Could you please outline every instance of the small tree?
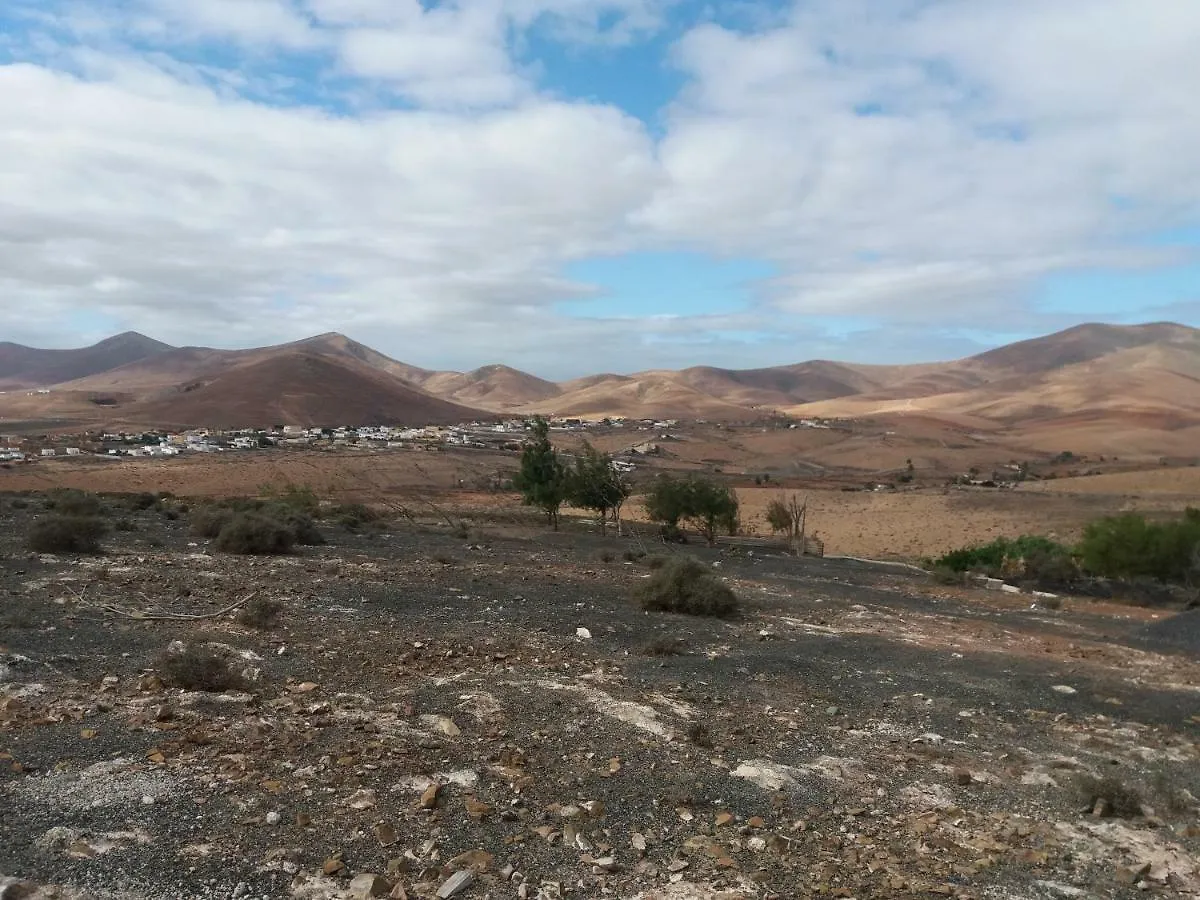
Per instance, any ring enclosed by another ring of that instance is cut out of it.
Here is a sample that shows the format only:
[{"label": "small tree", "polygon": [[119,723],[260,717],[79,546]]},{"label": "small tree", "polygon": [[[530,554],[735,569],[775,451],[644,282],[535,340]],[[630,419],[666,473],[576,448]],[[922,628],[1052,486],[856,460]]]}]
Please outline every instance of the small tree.
[{"label": "small tree", "polygon": [[700,531],[710,545],[715,545],[718,529],[727,529],[730,534],[735,534],[738,526],[738,499],[733,489],[699,476],[690,476],[681,481],[662,475],[652,487],[646,498],[646,510],[651,519],[663,523],[669,530],[677,529],[680,520],[687,520]]},{"label": "small tree", "polygon": [[530,436],[524,443],[519,470],[513,480],[515,488],[522,493],[523,504],[538,507],[546,514],[548,522],[557,530],[559,509],[566,498],[568,486],[568,474],[549,439],[549,426],[545,419],[538,417],[534,421]]},{"label": "small tree", "polygon": [[807,508],[807,503],[801,503],[794,493],[785,501],[779,498],[772,500],[767,509],[767,520],[773,533],[786,532],[792,552],[800,556],[804,551],[804,536]]},{"label": "small tree", "polygon": [[620,530],[620,509],[630,492],[630,488],[613,465],[611,456],[597,450],[586,442],[583,449],[576,457],[574,469],[568,474],[568,500],[573,506],[596,511],[603,534],[610,512]]}]

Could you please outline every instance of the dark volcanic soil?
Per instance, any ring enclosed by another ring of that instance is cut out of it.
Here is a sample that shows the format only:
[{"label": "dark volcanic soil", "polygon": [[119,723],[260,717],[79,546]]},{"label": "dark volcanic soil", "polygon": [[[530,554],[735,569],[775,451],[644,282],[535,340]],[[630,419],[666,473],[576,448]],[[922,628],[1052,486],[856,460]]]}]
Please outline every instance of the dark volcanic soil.
[{"label": "dark volcanic soil", "polygon": [[[23,535],[42,506],[35,498],[22,509],[0,502],[0,897],[23,896],[4,877],[43,886],[33,896],[119,898],[434,897],[790,898],[795,897],[1099,897],[1200,895],[1200,661],[1147,627],[1149,612],[1069,601],[1058,611],[1031,609],[1027,598],[939,587],[918,576],[845,563],[693,550],[737,588],[747,612],[730,622],[642,612],[628,597],[649,569],[621,559],[637,543],[583,533],[472,534],[466,539],[410,523],[373,538],[325,528],[330,544],[282,558],[251,559],[219,555],[158,512],[123,513],[137,529],[112,536],[103,557],[40,557],[23,549]],[[212,646],[249,679],[245,692],[190,692],[161,684],[162,656],[172,644]],[[263,631],[237,624],[234,613],[190,621],[131,618],[147,611],[210,615],[251,594],[283,603],[279,625]],[[1079,784],[1088,777],[1109,779],[1100,802]],[[673,642],[681,654],[650,655]]]}]

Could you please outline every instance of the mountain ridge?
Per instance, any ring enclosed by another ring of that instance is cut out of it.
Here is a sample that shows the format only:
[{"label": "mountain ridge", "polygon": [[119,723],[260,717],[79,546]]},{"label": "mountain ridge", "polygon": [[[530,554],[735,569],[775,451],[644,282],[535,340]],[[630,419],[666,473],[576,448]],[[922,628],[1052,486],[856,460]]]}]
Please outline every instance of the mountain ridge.
[{"label": "mountain ridge", "polygon": [[[413,415],[487,417],[536,413],[595,417],[751,419],[776,410],[795,415],[852,416],[907,413],[973,417],[1007,423],[1097,411],[1177,409],[1200,422],[1200,390],[1193,401],[1187,389],[1200,374],[1200,330],[1176,323],[1156,322],[1130,326],[1088,323],[947,362],[883,365],[811,360],[783,366],[737,369],[708,366],[588,376],[557,383],[498,362],[465,372],[431,370],[399,361],[340,333],[330,332],[279,345],[239,350],[171,346],[131,331],[79,350],[40,350],[10,343],[0,344],[0,386],[52,387],[54,391],[120,395],[122,411],[139,416],[177,414],[180,407],[218,418],[222,403],[247,415],[288,414],[306,420],[347,414],[384,414],[407,420]],[[296,384],[296,380],[324,378],[348,393],[342,397],[318,384]],[[1129,366],[1140,367],[1136,378],[1123,373]],[[47,384],[50,375],[74,376]]]}]

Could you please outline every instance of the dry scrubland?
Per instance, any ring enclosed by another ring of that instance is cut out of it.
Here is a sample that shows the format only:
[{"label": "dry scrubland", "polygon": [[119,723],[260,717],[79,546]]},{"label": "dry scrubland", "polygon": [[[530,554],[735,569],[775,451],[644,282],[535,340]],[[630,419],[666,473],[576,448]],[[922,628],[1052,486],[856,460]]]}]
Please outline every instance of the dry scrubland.
[{"label": "dry scrubland", "polygon": [[[787,478],[781,483],[810,499],[810,528],[824,540],[829,554],[919,560],[966,544],[1029,533],[1045,534],[1067,542],[1076,539],[1086,522],[1113,512],[1136,510],[1151,514],[1178,512],[1200,499],[1200,467],[1117,473],[1028,483],[1015,491],[928,486],[878,493],[825,488],[823,480]],[[265,484],[307,483],[329,499],[340,502],[390,503],[424,514],[436,507],[482,521],[531,521],[532,512],[519,506],[517,495],[485,490],[498,472],[512,472],[514,456],[477,451],[436,453],[351,451],[338,453],[278,452],[197,456],[176,460],[69,461],[64,459],[0,471],[0,491],[44,490],[59,486],[107,492],[162,491],[197,497],[256,495]],[[766,534],[765,509],[781,488],[739,486],[743,524],[752,533]],[[624,511],[627,520],[645,525],[639,500],[633,498]],[[864,474],[832,474],[827,480],[840,484],[863,485]],[[665,465],[685,470],[693,466],[676,458]]]}]

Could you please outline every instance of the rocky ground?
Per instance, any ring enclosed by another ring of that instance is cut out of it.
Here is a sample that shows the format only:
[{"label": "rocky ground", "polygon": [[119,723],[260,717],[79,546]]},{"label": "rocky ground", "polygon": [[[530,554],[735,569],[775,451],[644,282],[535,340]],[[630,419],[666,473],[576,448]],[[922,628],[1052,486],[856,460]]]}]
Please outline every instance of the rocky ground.
[{"label": "rocky ground", "polygon": [[[1200,655],[1194,642],[1164,639],[1169,613],[1069,601],[1058,609],[1033,609],[1026,598],[935,585],[923,575],[853,564],[697,550],[742,596],[747,612],[731,622],[641,612],[629,595],[650,570],[621,556],[635,543],[583,534],[469,534],[409,524],[372,538],[327,529],[330,544],[283,558],[249,559],[219,554],[155,511],[137,512],[100,557],[36,556],[21,541],[40,506],[0,503],[0,898],[610,898],[634,900],[740,900],[818,896],[1008,898],[1200,896]],[[206,647],[232,661],[246,688],[218,693],[169,687],[168,655]],[[283,604],[275,627],[242,626],[230,606],[251,595]]]}]

